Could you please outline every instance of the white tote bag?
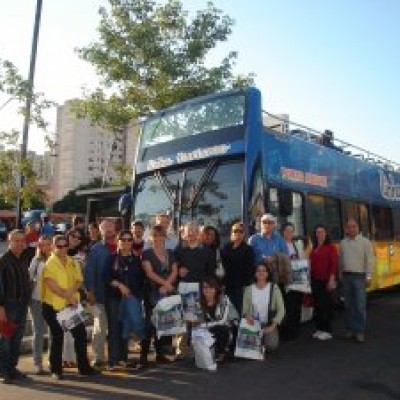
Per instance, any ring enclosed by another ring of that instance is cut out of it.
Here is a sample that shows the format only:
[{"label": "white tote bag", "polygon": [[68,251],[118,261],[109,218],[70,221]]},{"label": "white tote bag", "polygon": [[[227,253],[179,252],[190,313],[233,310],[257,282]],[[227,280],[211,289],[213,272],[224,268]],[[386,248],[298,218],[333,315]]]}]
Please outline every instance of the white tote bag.
[{"label": "white tote bag", "polygon": [[211,333],[206,329],[202,328],[198,328],[192,330],[192,345],[195,357],[195,363],[198,368],[204,369],[210,371],[217,371],[217,365],[215,359],[215,355],[213,347],[215,340]]},{"label": "white tote bag", "polygon": [[235,353],[235,357],[245,358],[249,359],[258,360],[264,360],[264,347],[262,344],[262,336],[261,327],[258,321],[254,321],[252,325],[248,323],[246,319],[242,318],[240,322],[236,344]]},{"label": "white tote bag", "polygon": [[191,282],[180,282],[178,286],[178,291],[182,298],[183,314],[185,321],[194,322],[201,320],[202,315],[202,311],[200,303],[200,287],[199,283]]},{"label": "white tote bag", "polygon": [[158,337],[167,336],[172,336],[177,334],[181,334],[186,332],[186,324],[183,319],[182,302],[180,295],[173,295],[159,300],[153,310],[152,317],[152,321],[156,329]]}]

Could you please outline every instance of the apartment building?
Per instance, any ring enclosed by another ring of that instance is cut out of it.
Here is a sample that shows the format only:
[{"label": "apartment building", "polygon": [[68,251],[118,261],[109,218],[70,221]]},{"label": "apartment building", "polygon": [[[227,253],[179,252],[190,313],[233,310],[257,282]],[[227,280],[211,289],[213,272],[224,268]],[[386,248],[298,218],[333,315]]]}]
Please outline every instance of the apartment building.
[{"label": "apartment building", "polygon": [[56,142],[55,157],[54,180],[54,196],[55,200],[60,199],[70,191],[76,188],[80,185],[89,183],[95,178],[101,178],[108,182],[116,178],[116,174],[112,167],[113,165],[126,162],[126,130],[117,135],[100,127],[93,125],[89,119],[80,119],[75,116],[72,110],[72,100],[70,100],[58,107],[57,114]]}]

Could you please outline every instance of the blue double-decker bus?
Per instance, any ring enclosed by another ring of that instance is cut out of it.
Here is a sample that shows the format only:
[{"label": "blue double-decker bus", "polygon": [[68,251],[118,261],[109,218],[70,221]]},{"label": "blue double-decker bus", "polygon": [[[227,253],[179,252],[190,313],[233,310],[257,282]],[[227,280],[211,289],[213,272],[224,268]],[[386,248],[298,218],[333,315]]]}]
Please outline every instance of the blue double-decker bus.
[{"label": "blue double-decker bus", "polygon": [[294,223],[298,234],[309,236],[316,223],[324,223],[335,241],[343,236],[343,224],[349,216],[358,218],[363,233],[373,241],[377,258],[373,279],[373,288],[380,288],[400,283],[400,172],[400,165],[329,136],[330,132],[321,134],[301,126],[293,126],[286,120],[277,129],[266,124],[268,113],[263,111],[260,91],[254,87],[200,97],[179,104],[149,117],[143,124],[136,157],[133,205],[133,215],[150,225],[158,213],[169,209],[173,216],[175,229],[193,218],[205,225],[211,224],[219,229],[223,238],[227,238],[233,221],[242,220],[250,233],[259,228],[259,217],[265,212],[270,212],[278,217],[279,224],[289,220]]}]

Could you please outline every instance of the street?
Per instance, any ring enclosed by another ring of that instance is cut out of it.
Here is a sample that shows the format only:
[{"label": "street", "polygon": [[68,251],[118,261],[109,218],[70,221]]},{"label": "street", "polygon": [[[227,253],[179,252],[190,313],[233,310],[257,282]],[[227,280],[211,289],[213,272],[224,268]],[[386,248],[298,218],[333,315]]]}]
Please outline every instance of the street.
[{"label": "street", "polygon": [[[104,373],[100,376],[92,378],[79,378],[75,372],[67,373],[65,381],[55,382],[48,376],[38,377],[32,375],[28,381],[13,385],[2,385],[0,398],[6,400],[29,400],[66,399],[72,396],[76,399],[109,399],[113,396],[119,399],[232,399],[270,398],[275,399],[302,399],[306,400],[319,399],[400,399],[400,348],[399,344],[400,320],[400,294],[393,290],[387,293],[374,294],[369,301],[369,324],[366,344],[359,344],[339,338],[343,331],[342,316],[339,312],[335,321],[334,340],[327,342],[317,342],[311,338],[312,324],[305,325],[300,340],[290,343],[283,343],[277,353],[267,358],[264,362],[250,361],[238,361],[228,362],[220,367],[217,372],[205,372],[194,367],[176,364],[142,371]],[[25,355],[20,363],[20,369],[29,373],[33,371],[31,357]]]}]

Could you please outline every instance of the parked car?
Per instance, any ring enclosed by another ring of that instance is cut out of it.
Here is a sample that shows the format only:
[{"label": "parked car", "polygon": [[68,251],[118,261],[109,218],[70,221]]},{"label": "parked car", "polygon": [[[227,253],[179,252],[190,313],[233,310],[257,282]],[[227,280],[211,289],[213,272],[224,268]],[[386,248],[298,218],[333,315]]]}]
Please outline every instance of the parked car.
[{"label": "parked car", "polygon": [[43,209],[32,209],[34,210],[29,210],[24,212],[23,215],[22,221],[21,221],[23,226],[24,226],[29,222],[33,221],[35,223],[39,223],[40,225],[41,220],[41,216],[47,212]]},{"label": "parked car", "polygon": [[6,224],[2,221],[0,221],[0,240],[5,240],[7,239],[7,235],[8,231]]}]

